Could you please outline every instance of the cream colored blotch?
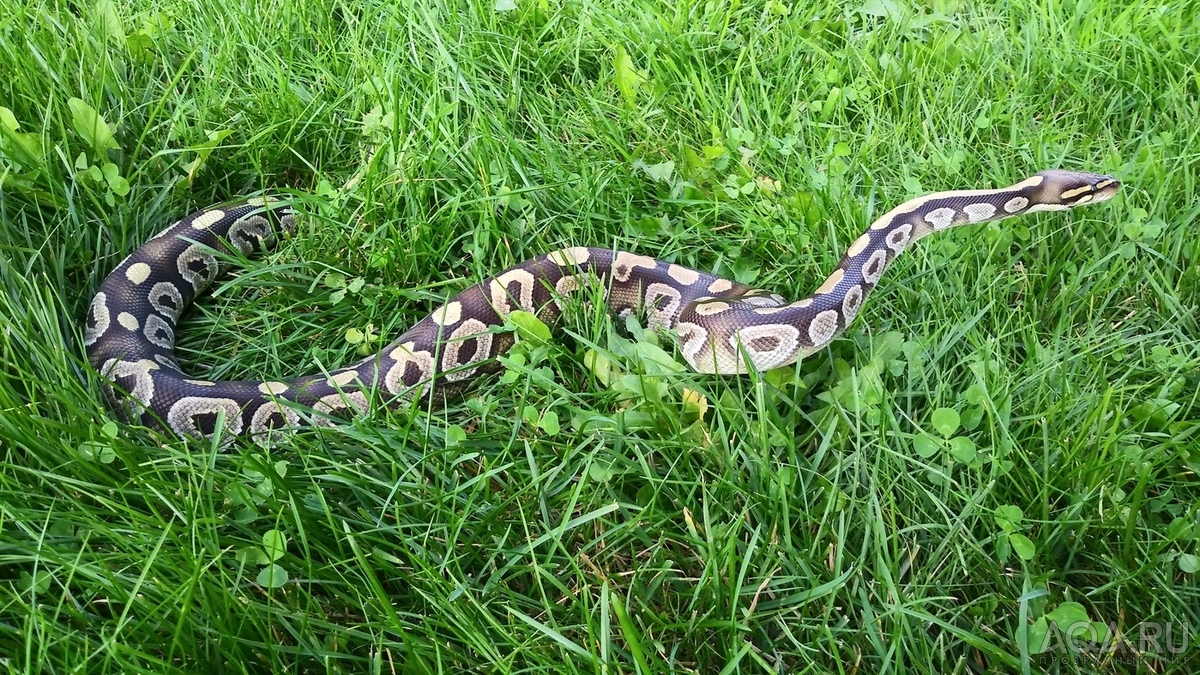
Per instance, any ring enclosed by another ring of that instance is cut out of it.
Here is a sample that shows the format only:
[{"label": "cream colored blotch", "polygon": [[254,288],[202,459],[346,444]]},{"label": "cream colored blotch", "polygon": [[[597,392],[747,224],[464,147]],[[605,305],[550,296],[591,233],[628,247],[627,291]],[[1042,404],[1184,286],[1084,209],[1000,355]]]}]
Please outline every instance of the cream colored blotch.
[{"label": "cream colored blotch", "polygon": [[143,283],[148,278],[151,273],[151,269],[149,265],[143,262],[139,262],[129,266],[125,273],[126,278],[131,282],[136,285]]},{"label": "cream colored blotch", "polygon": [[838,324],[838,312],[835,310],[825,310],[817,315],[810,324],[808,332],[810,340],[814,347],[821,347],[828,343],[836,333]]},{"label": "cream colored blotch", "polygon": [[[502,318],[517,309],[532,312],[532,297],[534,285],[536,281],[531,273],[523,269],[513,269],[493,279],[489,286],[490,295],[494,309]],[[512,308],[508,288],[515,280],[518,286],[516,297],[518,307]]]},{"label": "cream colored blotch", "polygon": [[831,293],[834,290],[844,277],[845,273],[843,269],[838,268],[830,275],[814,293],[816,295]]},{"label": "cream colored blotch", "polygon": [[547,256],[551,261],[560,266],[577,265],[582,264],[588,261],[590,254],[586,247],[569,247],[552,252]]},{"label": "cream colored blotch", "polygon": [[220,210],[210,210],[198,216],[191,222],[191,226],[195,229],[207,229],[225,217],[225,213]]},{"label": "cream colored blotch", "polygon": [[933,226],[934,231],[946,229],[950,227],[956,214],[954,209],[947,207],[942,207],[931,211],[925,215],[924,220]]},{"label": "cream colored blotch", "polygon": [[730,290],[733,286],[732,282],[726,279],[721,278],[713,281],[707,288],[707,292],[716,294],[719,293],[723,293]]},{"label": "cream colored blotch", "polygon": [[695,283],[699,280],[700,276],[699,272],[671,263],[668,267],[667,272],[670,277],[681,284],[689,285]]},{"label": "cream colored blotch", "polygon": [[461,302],[453,301],[434,311],[431,317],[434,322],[442,326],[447,326],[455,324],[460,320],[462,307]]},{"label": "cream colored blotch", "polygon": [[262,393],[269,396],[280,395],[286,392],[289,388],[285,383],[272,381],[270,382],[262,382],[257,388]]},{"label": "cream colored blotch", "polygon": [[859,255],[868,245],[871,239],[869,232],[864,232],[849,248],[846,253],[847,256],[852,257]]}]

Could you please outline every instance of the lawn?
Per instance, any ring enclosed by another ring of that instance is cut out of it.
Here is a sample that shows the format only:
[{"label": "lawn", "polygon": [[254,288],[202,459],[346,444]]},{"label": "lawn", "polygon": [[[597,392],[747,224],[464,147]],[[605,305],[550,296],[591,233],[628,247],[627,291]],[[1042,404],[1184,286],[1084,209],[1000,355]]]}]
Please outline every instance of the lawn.
[{"label": "lawn", "polygon": [[[599,673],[1113,671],[1193,672],[1200,661],[1200,226],[1200,5],[1194,2],[877,0],[826,3],[489,0],[481,3],[200,0],[76,3],[0,0],[0,665],[13,672],[576,672]],[[106,274],[150,236],[197,207],[266,190],[292,198],[307,215],[298,235],[266,258],[243,261],[184,320],[177,351],[189,372],[212,379],[294,376],[345,365],[383,346],[458,290],[523,259],[568,245],[614,246],[734,278],[799,299],[817,286],[871,219],[904,199],[935,190],[1006,186],[1047,167],[1113,173],[1126,185],[1111,203],[955,230],[925,239],[895,263],[846,335],[798,366],[753,377],[681,373],[674,343],[580,305],[564,331],[448,407],[412,407],[301,434],[283,448],[192,443],[118,420],[101,403],[101,381],[85,363],[81,329],[87,303]]]}]

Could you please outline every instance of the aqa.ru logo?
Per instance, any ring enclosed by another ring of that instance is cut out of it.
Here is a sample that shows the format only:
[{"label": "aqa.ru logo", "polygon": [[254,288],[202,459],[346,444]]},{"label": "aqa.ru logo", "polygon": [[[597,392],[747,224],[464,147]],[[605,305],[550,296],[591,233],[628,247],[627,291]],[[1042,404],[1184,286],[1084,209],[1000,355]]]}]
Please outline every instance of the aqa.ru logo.
[{"label": "aqa.ru logo", "polygon": [[1038,645],[1036,639],[1031,641],[1030,648],[1033,653],[1051,657],[1065,653],[1109,656],[1138,663],[1147,656],[1165,660],[1187,651],[1192,635],[1190,624],[1175,622],[1143,622],[1120,631],[1116,622],[1105,623],[1086,621],[1075,621],[1061,631],[1055,622],[1047,622],[1044,637]]}]

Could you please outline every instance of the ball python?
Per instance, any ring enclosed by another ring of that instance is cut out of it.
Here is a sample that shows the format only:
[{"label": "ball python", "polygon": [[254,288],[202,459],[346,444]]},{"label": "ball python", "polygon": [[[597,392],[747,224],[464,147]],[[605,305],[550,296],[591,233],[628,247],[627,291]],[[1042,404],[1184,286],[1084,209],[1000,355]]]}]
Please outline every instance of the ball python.
[{"label": "ball python", "polygon": [[221,253],[251,255],[274,246],[282,235],[296,231],[296,214],[287,203],[264,196],[206,208],[181,219],[138,248],[102,282],[87,311],[83,340],[91,366],[103,377],[109,406],[130,421],[201,439],[211,438],[221,418],[226,437],[247,436],[269,445],[286,430],[364,413],[373,405],[397,405],[440,389],[466,385],[480,374],[500,369],[494,358],[514,345],[513,333],[498,329],[515,309],[534,313],[552,326],[562,316],[564,299],[599,280],[610,312],[642,312],[651,328],[672,332],[683,359],[698,373],[738,374],[788,365],[825,347],[851,323],[891,262],[918,238],[952,227],[1043,211],[1057,211],[1110,199],[1121,185],[1115,177],[1090,173],[1046,170],[1005,188],[936,192],[904,202],[874,221],[849,247],[834,270],[812,294],[793,303],[774,293],[636,253],[589,247],[568,247],[527,260],[458,293],[375,355],[348,367],[291,380],[215,381],[189,378],[181,369],[173,350],[176,328],[183,312],[224,270]]}]

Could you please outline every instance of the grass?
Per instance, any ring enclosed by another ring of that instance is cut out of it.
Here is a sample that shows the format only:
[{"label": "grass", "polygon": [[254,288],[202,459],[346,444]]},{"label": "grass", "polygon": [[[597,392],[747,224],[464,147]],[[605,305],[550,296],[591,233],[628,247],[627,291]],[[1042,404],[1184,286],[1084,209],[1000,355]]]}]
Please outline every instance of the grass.
[{"label": "grass", "polygon": [[[1195,3],[1050,2],[662,3],[519,0],[510,12],[485,3],[199,2],[66,3],[1,1],[0,105],[12,112],[0,152],[0,658],[10,672],[619,672],[1194,671],[1198,661],[1200,390],[1200,167],[1200,7]],[[304,433],[282,450],[192,444],[111,420],[80,345],[83,310],[104,275],[147,237],[196,207],[265,189],[295,196],[310,215],[300,236],[268,259],[243,263],[185,321],[178,350],[190,371],[214,378],[290,376],[345,364],[394,337],[451,293],[512,263],[566,244],[616,245],[802,297],[818,283],[872,217],[909,196],[938,189],[1006,185],[1050,166],[1115,173],[1127,186],[1110,204],[950,232],[924,241],[894,265],[848,334],[798,368],[760,378],[681,374],[623,337],[603,314],[582,312],[561,337],[449,408],[384,412],[356,424]],[[1117,627],[1122,651],[1074,653],[1051,638],[1077,618]],[[1139,639],[1141,625],[1194,631],[1183,654]],[[637,377],[607,387],[588,367],[591,346]],[[682,403],[684,387],[703,395],[707,411]]]}]

